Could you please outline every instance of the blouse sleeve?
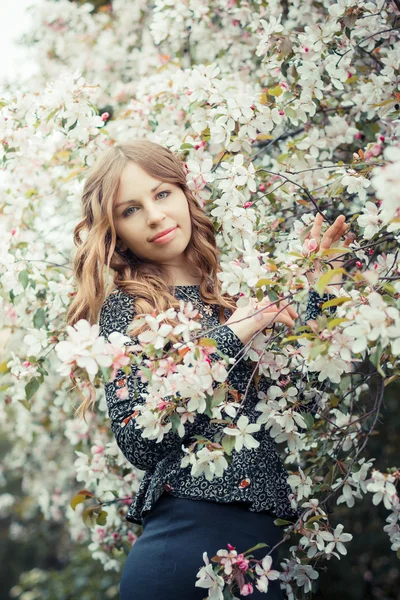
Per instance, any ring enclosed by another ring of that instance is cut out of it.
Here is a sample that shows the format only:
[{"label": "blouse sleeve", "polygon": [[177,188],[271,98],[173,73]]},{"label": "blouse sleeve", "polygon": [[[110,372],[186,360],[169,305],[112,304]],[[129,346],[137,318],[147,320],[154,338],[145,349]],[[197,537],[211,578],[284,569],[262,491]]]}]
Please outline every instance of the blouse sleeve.
[{"label": "blouse sleeve", "polygon": [[[306,322],[310,319],[316,319],[317,316],[322,313],[322,305],[329,300],[336,298],[333,294],[323,294],[322,298],[314,289],[310,289],[307,307],[306,311],[305,322]],[[335,314],[336,310],[335,305],[329,308],[330,314]]]},{"label": "blouse sleeve", "polygon": [[[131,372],[127,375],[121,368],[117,371],[115,379],[104,384],[106,401],[113,434],[120,449],[128,461],[140,470],[154,470],[155,466],[172,451],[179,449],[185,441],[194,434],[199,422],[207,418],[204,414],[196,415],[194,422],[185,424],[186,434],[181,438],[177,433],[170,430],[164,436],[161,442],[142,437],[142,428],[136,428],[136,420],[132,415],[134,411],[133,406],[146,403],[147,384],[137,377],[138,365],[131,364]],[[134,316],[133,300],[129,297],[111,293],[103,304],[99,319],[100,334],[107,340],[109,335],[115,330],[127,336],[127,329]],[[218,348],[226,355],[234,357],[243,345],[241,341],[228,326],[224,326],[207,336],[217,340]],[[123,386],[128,386],[128,398],[122,401],[117,395],[117,389]],[[132,345],[136,342],[134,337],[126,345]],[[126,417],[131,417],[125,424]]]},{"label": "blouse sleeve", "polygon": [[[305,318],[305,323],[310,319],[315,319],[318,315],[322,314],[322,305],[326,302],[337,297],[332,294],[324,294],[321,298],[316,290],[310,289]],[[302,407],[301,412],[312,414],[317,412],[319,407],[318,402],[314,401]],[[304,376],[298,371],[293,371],[291,374],[291,379],[294,383],[301,380]],[[318,373],[313,371],[308,371],[309,379],[317,384],[315,380]],[[336,310],[336,305],[328,308],[330,315],[335,314]],[[300,392],[300,399],[302,398],[302,394]],[[304,429],[298,427],[301,431]]]}]

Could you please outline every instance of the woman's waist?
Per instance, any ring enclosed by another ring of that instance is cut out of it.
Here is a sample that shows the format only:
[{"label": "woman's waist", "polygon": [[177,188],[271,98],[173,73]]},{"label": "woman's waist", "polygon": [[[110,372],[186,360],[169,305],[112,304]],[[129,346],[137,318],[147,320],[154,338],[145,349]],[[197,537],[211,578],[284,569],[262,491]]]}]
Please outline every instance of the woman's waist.
[{"label": "woman's waist", "polygon": [[185,525],[204,527],[206,523],[210,526],[216,527],[222,526],[228,530],[232,528],[237,528],[240,524],[250,526],[262,525],[263,526],[272,525],[276,517],[268,510],[263,510],[256,512],[250,510],[251,504],[245,501],[231,500],[220,501],[204,498],[197,498],[180,497],[178,492],[171,493],[164,491],[151,510],[145,517],[143,521],[151,519],[173,520],[174,524],[178,522]]}]

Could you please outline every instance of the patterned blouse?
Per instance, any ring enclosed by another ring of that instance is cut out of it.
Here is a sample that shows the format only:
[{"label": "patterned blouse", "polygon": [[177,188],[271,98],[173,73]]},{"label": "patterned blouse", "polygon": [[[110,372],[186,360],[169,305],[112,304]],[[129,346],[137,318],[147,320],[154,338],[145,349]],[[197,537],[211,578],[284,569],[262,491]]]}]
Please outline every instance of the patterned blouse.
[{"label": "patterned blouse", "polygon": [[[204,474],[194,477],[190,475],[191,465],[181,468],[180,463],[185,454],[181,445],[190,446],[192,435],[201,434],[212,440],[220,424],[211,423],[207,414],[197,414],[193,423],[186,422],[184,438],[170,430],[160,443],[141,437],[142,429],[135,429],[135,419],[131,418],[126,426],[120,427],[123,420],[134,412],[132,406],[145,402],[146,383],[135,377],[138,367],[132,364],[132,372],[127,376],[120,368],[115,379],[104,384],[106,400],[112,430],[118,445],[127,460],[137,468],[144,471],[139,488],[125,517],[129,522],[141,524],[145,515],[150,511],[164,491],[176,497],[208,500],[222,503],[239,502],[248,503],[250,512],[267,511],[276,517],[293,519],[301,513],[292,507],[289,498],[292,490],[287,482],[287,472],[277,451],[275,441],[263,427],[252,435],[261,443],[256,449],[242,448],[241,452],[232,451],[232,461],[221,476],[208,481]],[[199,285],[175,286],[174,296],[187,302],[191,298],[195,307],[203,306],[201,323],[206,330],[219,325],[218,329],[207,333],[207,337],[213,338],[222,352],[230,357],[234,357],[244,349],[244,344],[228,325],[220,325],[217,305],[205,304],[201,297]],[[99,319],[100,333],[107,341],[109,335],[115,331],[125,334],[134,316],[134,299],[116,287],[103,303]],[[244,394],[254,366],[250,361],[240,360],[231,370],[227,380],[240,394]],[[254,409],[258,401],[257,390],[253,379],[250,385],[241,414],[246,415],[251,423],[255,423],[261,412]],[[314,318],[321,312],[320,305],[332,297],[326,293],[322,298],[311,289],[305,320]],[[128,385],[129,397],[125,400],[119,399],[115,391],[123,385]],[[225,309],[226,319],[232,314],[229,309]],[[134,394],[135,387],[139,393]],[[125,342],[130,345],[135,342]]]}]

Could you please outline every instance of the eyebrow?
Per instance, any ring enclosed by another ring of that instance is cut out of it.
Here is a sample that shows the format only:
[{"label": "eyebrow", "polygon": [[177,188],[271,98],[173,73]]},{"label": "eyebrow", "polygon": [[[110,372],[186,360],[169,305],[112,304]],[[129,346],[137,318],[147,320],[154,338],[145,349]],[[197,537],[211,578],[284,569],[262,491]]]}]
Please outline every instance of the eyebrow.
[{"label": "eyebrow", "polygon": [[[121,206],[127,204],[131,202],[139,202],[136,200],[131,199],[126,201],[125,201],[115,206],[115,210]],[[154,194],[157,190],[164,182],[159,182],[159,184],[150,191]]]}]

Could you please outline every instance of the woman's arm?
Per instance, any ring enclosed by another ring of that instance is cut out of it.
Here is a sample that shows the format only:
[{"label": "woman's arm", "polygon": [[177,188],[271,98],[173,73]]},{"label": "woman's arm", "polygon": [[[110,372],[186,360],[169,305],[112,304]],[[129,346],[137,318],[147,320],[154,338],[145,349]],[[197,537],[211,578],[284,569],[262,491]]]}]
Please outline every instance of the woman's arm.
[{"label": "woman's arm", "polygon": [[[156,464],[164,458],[172,451],[179,449],[183,443],[193,435],[200,421],[204,421],[207,415],[197,414],[194,422],[185,424],[186,433],[183,438],[171,430],[167,432],[161,442],[141,437],[143,429],[135,427],[136,421],[134,416],[124,424],[125,420],[133,414],[135,405],[146,403],[147,382],[142,382],[137,373],[140,367],[132,363],[130,372],[127,376],[122,369],[118,370],[116,378],[104,384],[106,400],[112,431],[120,449],[128,461],[136,467],[142,470],[154,470]],[[134,317],[133,300],[129,303],[126,298],[111,293],[103,304],[99,319],[100,335],[104,336],[107,341],[112,332],[117,331],[125,335],[128,327]],[[243,344],[229,326],[223,325],[218,329],[206,335],[217,342],[219,350],[230,357],[234,357],[243,348]],[[128,396],[127,400],[121,400],[117,395],[117,390],[126,385],[128,389]],[[132,342],[127,342],[127,346],[135,343],[134,337]]]}]

